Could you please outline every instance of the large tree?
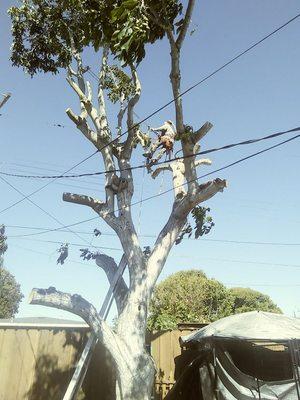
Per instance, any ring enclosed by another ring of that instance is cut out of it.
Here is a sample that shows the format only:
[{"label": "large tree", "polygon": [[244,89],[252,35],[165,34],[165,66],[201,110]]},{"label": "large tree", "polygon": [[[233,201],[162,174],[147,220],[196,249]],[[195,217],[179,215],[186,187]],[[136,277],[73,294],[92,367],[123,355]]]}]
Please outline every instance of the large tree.
[{"label": "large tree", "polygon": [[157,285],[156,285],[150,305],[150,315],[148,321],[149,328],[157,330],[166,329],[175,329],[178,323],[209,323],[226,316],[233,314],[257,310],[270,312],[281,313],[281,311],[271,299],[270,297],[260,292],[247,288],[243,288],[239,287],[227,289],[222,283],[214,279],[210,279],[200,270],[188,270],[186,271],[181,271],[171,275]]},{"label": "large tree", "polygon": [[22,300],[23,296],[20,289],[20,285],[16,281],[13,275],[7,270],[3,266],[3,256],[7,248],[5,232],[5,228],[2,224],[0,227],[0,318],[12,318],[18,311],[19,304]]},{"label": "large tree", "polygon": [[153,295],[150,306],[150,314],[148,322],[149,328],[157,330],[166,329],[175,329],[178,323],[208,323],[231,314],[233,309],[233,297],[222,283],[214,279],[210,279],[201,270],[189,270],[187,271],[181,271],[171,275],[156,286]]},{"label": "large tree", "polygon": [[[33,289],[30,303],[59,308],[81,316],[91,327],[97,337],[109,350],[114,361],[117,375],[117,397],[128,400],[150,400],[155,370],[154,362],[145,349],[145,336],[149,303],[155,285],[171,249],[183,230],[187,231],[187,218],[193,209],[196,220],[196,235],[207,232],[198,227],[204,222],[202,209],[196,208],[199,204],[209,199],[226,187],[226,180],[218,179],[203,183],[197,181],[197,168],[203,164],[210,164],[209,160],[196,159],[195,153],[199,150],[199,142],[213,126],[206,122],[202,127],[193,129],[185,124],[181,91],[180,55],[192,16],[195,0],[189,0],[185,6],[177,0],[23,0],[20,6],[11,8],[13,41],[12,50],[12,63],[22,67],[31,75],[41,72],[57,73],[61,69],[66,71],[68,84],[79,100],[80,110],[78,114],[69,108],[65,111],[76,128],[94,145],[102,159],[106,172],[105,199],[101,200],[80,194],[64,193],[63,199],[68,202],[91,207],[118,236],[123,249],[129,275],[129,282],[121,281],[114,295],[118,311],[116,333],[98,315],[94,307],[80,296],[64,293],[53,288],[45,289]],[[171,171],[174,188],[174,200],[170,207],[170,213],[152,248],[144,253],[132,218],[131,203],[134,192],[134,181],[131,166],[132,153],[139,150],[138,144],[147,145],[148,139],[134,119],[134,110],[141,97],[141,84],[137,72],[137,63],[141,63],[145,55],[146,45],[164,37],[170,43],[170,77],[175,107],[177,139],[185,158],[156,168],[153,173],[154,178],[163,170]],[[93,88],[86,78],[86,74],[89,69],[84,63],[82,52],[88,46],[93,46],[99,61],[97,101],[93,101]],[[106,272],[109,281],[117,268],[115,260],[107,255],[93,254],[96,264]],[[107,117],[107,100],[120,105],[116,118],[117,130],[114,124],[109,125]],[[110,58],[118,59],[122,66],[110,65]],[[121,135],[124,118],[127,134]]]},{"label": "large tree", "polygon": [[271,312],[280,313],[282,312],[279,307],[275,304],[269,296],[262,293],[253,289],[247,288],[235,287],[237,288],[231,288],[230,291],[234,299],[233,310],[234,313],[240,313],[255,310]]}]

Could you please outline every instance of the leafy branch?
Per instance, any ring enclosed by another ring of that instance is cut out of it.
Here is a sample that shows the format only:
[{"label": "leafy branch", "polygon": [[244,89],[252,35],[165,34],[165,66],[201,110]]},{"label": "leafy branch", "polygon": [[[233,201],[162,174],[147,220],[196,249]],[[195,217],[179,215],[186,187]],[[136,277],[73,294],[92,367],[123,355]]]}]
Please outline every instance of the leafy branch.
[{"label": "leafy branch", "polygon": [[194,232],[195,239],[197,239],[201,236],[208,234],[211,230],[215,224],[211,216],[206,214],[210,212],[210,208],[202,207],[197,205],[191,212],[191,214],[195,224],[193,228],[191,223],[187,222],[183,228],[180,234],[174,243],[177,245],[183,240],[184,236],[191,238]]}]

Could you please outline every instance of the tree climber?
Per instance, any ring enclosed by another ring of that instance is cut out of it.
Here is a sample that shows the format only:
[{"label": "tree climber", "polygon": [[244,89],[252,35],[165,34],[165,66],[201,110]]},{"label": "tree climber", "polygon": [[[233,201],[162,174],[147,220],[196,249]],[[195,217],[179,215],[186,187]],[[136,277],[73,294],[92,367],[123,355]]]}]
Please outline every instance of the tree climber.
[{"label": "tree climber", "polygon": [[[176,133],[175,127],[172,121],[168,120],[161,126],[156,128],[150,128],[151,131],[155,132],[158,136],[157,140],[151,144],[149,151],[143,154],[147,159],[147,166],[149,172],[151,167],[151,166],[157,163],[165,153],[170,158],[173,150]],[[156,150],[161,147],[162,148],[154,159],[153,156]]]}]

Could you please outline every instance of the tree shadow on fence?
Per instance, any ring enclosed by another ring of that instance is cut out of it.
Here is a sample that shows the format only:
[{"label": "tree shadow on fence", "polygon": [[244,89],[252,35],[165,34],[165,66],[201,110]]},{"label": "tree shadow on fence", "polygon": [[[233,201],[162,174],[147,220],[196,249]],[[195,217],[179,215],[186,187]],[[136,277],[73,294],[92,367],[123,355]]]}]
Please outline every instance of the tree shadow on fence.
[{"label": "tree shadow on fence", "polygon": [[[35,365],[34,381],[25,396],[23,400],[39,400],[44,399],[61,400],[65,392],[72,377],[74,370],[88,337],[88,332],[75,333],[72,331],[65,331],[64,343],[53,350],[53,347],[46,352],[43,348],[39,349],[41,354],[37,354]],[[108,353],[102,346],[98,344],[95,349],[85,378],[77,400],[97,400],[100,398],[103,400],[115,400],[115,377],[112,366],[112,361]],[[57,333],[61,334],[62,330],[57,332],[52,332],[54,337]],[[65,363],[62,363],[62,357],[65,357]]]},{"label": "tree shadow on fence", "polygon": [[47,354],[43,354],[37,358],[35,369],[35,379],[30,389],[26,395],[25,399],[36,400],[46,399],[57,400],[61,400],[63,396],[66,387],[71,377],[71,369],[62,369],[58,367],[58,357]]}]

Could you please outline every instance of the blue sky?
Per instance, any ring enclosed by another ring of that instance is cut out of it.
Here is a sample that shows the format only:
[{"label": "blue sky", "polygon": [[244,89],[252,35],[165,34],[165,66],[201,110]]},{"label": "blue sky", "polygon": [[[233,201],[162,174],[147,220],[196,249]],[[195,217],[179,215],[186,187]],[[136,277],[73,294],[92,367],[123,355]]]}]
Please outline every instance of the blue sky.
[{"label": "blue sky", "polygon": [[[198,268],[229,286],[234,285],[250,287],[268,294],[289,315],[300,313],[299,299],[300,273],[299,246],[280,246],[227,243],[210,240],[300,243],[299,186],[299,139],[216,175],[229,181],[228,188],[208,202],[216,225],[210,235],[198,241],[187,240],[173,249],[161,278],[182,269]],[[196,128],[210,120],[215,126],[202,145],[202,150],[299,126],[300,18],[254,50],[184,97],[185,122]],[[0,123],[1,139],[1,169],[6,172],[31,173],[45,173],[62,172],[93,152],[93,148],[65,116],[65,108],[79,109],[76,99],[66,82],[64,70],[57,76],[39,74],[32,79],[21,70],[12,67],[9,58],[11,41],[9,20],[6,11],[15,1],[3,0],[1,4],[0,25],[0,92],[12,92],[12,98],[1,111]],[[68,242],[87,246],[85,242],[72,233],[58,232],[29,237],[12,237],[35,231],[9,227],[14,225],[56,228],[58,224],[26,200],[0,215],[0,222],[6,224],[9,248],[5,257],[5,264],[21,285],[25,298],[21,305],[19,316],[53,316],[70,318],[70,314],[42,307],[27,305],[27,299],[32,287],[55,287],[68,292],[79,293],[99,307],[107,288],[105,276],[92,262],[80,263],[78,246],[71,246],[69,259],[63,267],[57,267],[56,262],[58,244],[44,241]],[[185,41],[182,60],[182,87],[186,88],[295,15],[300,11],[299,1],[294,0],[236,1],[203,0],[198,2],[191,27],[197,31]],[[171,92],[169,82],[169,50],[166,40],[148,48],[147,56],[139,68],[143,90],[141,100],[136,111],[142,118],[171,99]],[[66,191],[88,194],[101,198],[103,194],[103,179],[99,177],[55,182],[31,198],[65,225],[93,217],[93,212],[87,208],[62,202],[62,193]],[[165,195],[135,207],[135,220],[142,235],[156,235],[163,224],[170,209],[172,195]],[[213,165],[199,170],[200,175],[277,142],[276,141],[211,154]],[[153,182],[150,177],[138,171],[135,200],[156,194],[171,187],[170,175],[166,174]],[[115,236],[103,235],[97,239],[85,234],[96,227],[105,233],[111,233],[100,220],[77,226],[74,230],[93,245],[121,249]],[[0,181],[1,195],[0,206],[1,210],[22,197]],[[10,183],[27,195],[45,182],[7,178]],[[95,156],[75,170],[75,172],[97,171],[103,168],[100,159]],[[174,109],[169,107],[149,120],[150,126],[156,126],[167,119],[174,119]],[[91,50],[85,53],[86,63],[96,71],[100,59]],[[140,164],[143,160],[142,151],[137,150],[132,164]],[[108,254],[119,260],[122,254],[120,250],[110,250]],[[152,245],[154,238],[142,237],[142,245]],[[109,116],[114,124],[114,114],[112,109]]]}]

